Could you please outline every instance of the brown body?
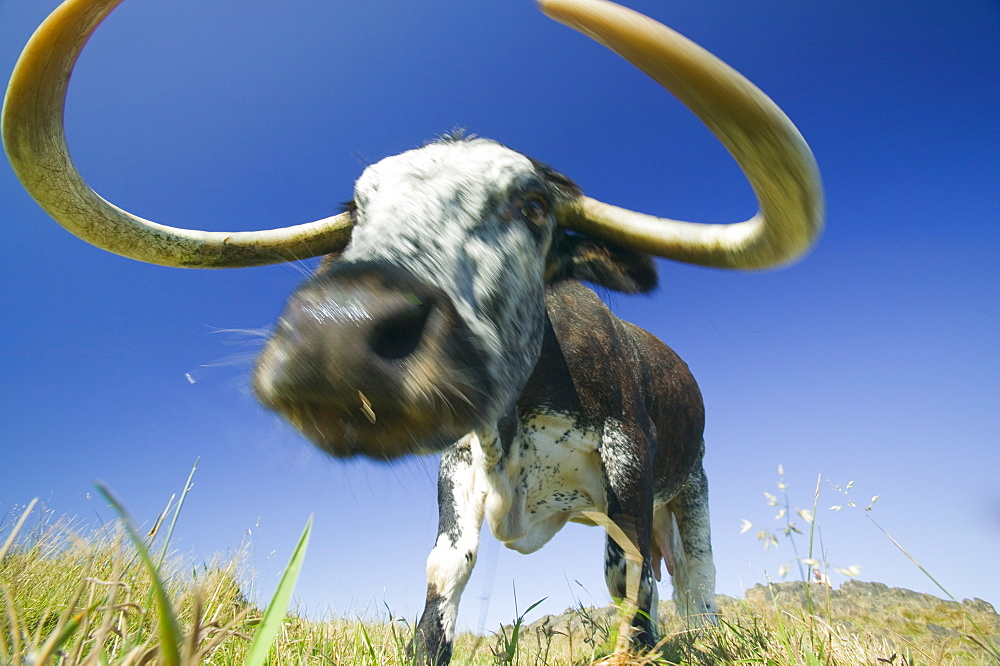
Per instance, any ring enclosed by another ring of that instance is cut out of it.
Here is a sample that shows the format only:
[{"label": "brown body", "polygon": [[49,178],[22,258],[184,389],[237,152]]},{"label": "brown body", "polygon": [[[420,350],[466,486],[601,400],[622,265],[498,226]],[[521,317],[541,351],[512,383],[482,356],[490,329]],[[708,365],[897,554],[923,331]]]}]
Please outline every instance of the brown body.
[{"label": "brown body", "polygon": [[700,391],[686,363],[669,347],[650,333],[615,316],[592,290],[573,280],[551,285],[545,297],[549,321],[540,358],[519,402],[519,411],[526,414],[539,405],[548,405],[555,411],[575,414],[581,426],[597,427],[610,415],[619,415],[632,437],[652,443],[656,495],[673,497],[688,474],[700,461],[703,450],[704,408]]},{"label": "brown body", "polygon": [[[716,611],[706,483],[702,466],[704,410],[700,391],[686,364],[654,335],[616,317],[591,289],[572,279],[550,283],[545,294],[546,315],[540,356],[512,412],[491,429],[487,427],[463,439],[443,454],[439,474],[439,528],[436,544],[428,560],[428,594],[415,645],[429,663],[446,664],[450,657],[455,617],[461,593],[474,567],[481,522],[485,517],[493,534],[510,548],[527,553],[539,549],[569,520],[591,524],[593,512],[607,516],[624,532],[641,556],[634,640],[648,647],[659,637],[654,618],[661,560],[673,576],[675,597],[682,612],[699,621],[710,621]],[[619,543],[609,537],[605,555],[605,575],[611,594],[618,599],[626,596],[626,558]]]}]

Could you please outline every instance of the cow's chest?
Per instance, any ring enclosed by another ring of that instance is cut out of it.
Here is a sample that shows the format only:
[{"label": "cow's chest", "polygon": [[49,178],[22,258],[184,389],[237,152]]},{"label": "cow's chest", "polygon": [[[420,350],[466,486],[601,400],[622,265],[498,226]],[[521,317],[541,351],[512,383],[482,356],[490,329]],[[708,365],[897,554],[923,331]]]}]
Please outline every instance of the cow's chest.
[{"label": "cow's chest", "polygon": [[606,495],[600,454],[601,434],[593,430],[579,428],[569,416],[549,413],[534,416],[521,424],[513,442],[499,464],[480,468],[486,500],[485,517],[494,535],[508,547],[523,553],[533,552],[549,541],[569,520],[578,519],[582,510],[595,509],[604,513],[606,506]]}]

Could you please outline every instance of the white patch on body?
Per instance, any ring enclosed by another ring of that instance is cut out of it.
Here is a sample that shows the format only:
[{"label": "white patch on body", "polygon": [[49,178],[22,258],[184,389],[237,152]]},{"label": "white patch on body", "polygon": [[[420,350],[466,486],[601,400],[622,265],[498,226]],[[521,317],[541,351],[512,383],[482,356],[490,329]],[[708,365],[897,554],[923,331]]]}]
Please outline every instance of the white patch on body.
[{"label": "white patch on body", "polygon": [[569,416],[551,413],[535,415],[520,428],[501,464],[497,464],[500,444],[497,438],[481,438],[479,450],[473,449],[474,458],[483,472],[486,494],[486,519],[494,536],[508,547],[522,553],[531,553],[542,547],[569,521],[580,517],[579,511],[588,510],[606,511],[606,499],[599,452],[600,440],[596,431],[579,429]]},{"label": "white patch on body", "polygon": [[[542,547],[570,520],[592,524],[579,514],[585,509],[607,514],[604,473],[613,484],[622,481],[614,475],[625,474],[634,461],[626,459],[635,450],[615,419],[606,420],[602,433],[577,427],[570,416],[554,413],[535,415],[520,428],[506,456],[496,435],[477,437],[473,442],[474,467],[485,486],[485,517],[494,536],[508,547],[522,553],[530,553]],[[660,559],[664,560],[671,577],[673,596],[680,612],[696,621],[713,621],[717,610],[714,597],[715,571],[710,549],[688,553],[682,540],[675,511],[685,509],[684,521],[692,545],[710,544],[706,497],[701,494],[702,484],[685,485],[677,498],[657,497],[654,501],[651,564],[659,581]],[[656,583],[644,580],[641,594],[657,598]]]},{"label": "white patch on body", "polygon": [[639,444],[630,441],[624,432],[619,421],[613,418],[605,419],[601,456],[609,483],[613,487],[622,488],[625,484],[624,475],[630,474],[642,464],[638,458],[640,445],[645,450],[645,444]]}]

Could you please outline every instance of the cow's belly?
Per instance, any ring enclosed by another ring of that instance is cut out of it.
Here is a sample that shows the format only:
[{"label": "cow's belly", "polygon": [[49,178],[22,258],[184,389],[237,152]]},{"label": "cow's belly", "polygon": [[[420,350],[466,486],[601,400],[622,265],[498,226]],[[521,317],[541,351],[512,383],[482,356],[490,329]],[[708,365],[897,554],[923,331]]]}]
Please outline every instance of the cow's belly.
[{"label": "cow's belly", "polygon": [[600,438],[596,431],[578,429],[569,417],[556,414],[547,414],[534,417],[525,423],[503,464],[486,472],[486,491],[485,516],[493,534],[508,547],[523,553],[533,552],[549,541],[569,520],[581,518],[579,511],[588,510],[606,511],[606,501],[599,450]]}]

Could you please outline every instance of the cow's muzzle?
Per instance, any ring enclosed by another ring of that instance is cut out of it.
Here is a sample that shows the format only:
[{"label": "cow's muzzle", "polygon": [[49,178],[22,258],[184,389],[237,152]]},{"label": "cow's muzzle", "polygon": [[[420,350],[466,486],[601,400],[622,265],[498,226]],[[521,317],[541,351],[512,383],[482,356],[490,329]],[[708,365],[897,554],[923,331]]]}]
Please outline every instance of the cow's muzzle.
[{"label": "cow's muzzle", "polygon": [[253,387],[262,404],[278,412],[321,449],[337,457],[360,455],[380,459],[441,450],[480,424],[491,387],[481,346],[457,312],[450,297],[439,288],[423,282],[405,270],[380,263],[338,264],[311,279],[292,296],[254,370]]}]

